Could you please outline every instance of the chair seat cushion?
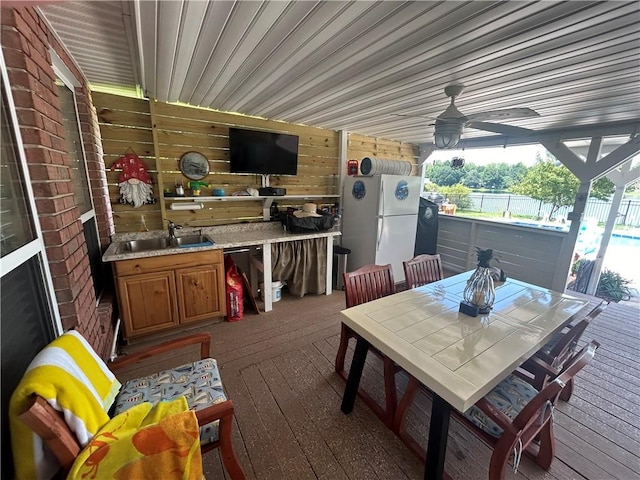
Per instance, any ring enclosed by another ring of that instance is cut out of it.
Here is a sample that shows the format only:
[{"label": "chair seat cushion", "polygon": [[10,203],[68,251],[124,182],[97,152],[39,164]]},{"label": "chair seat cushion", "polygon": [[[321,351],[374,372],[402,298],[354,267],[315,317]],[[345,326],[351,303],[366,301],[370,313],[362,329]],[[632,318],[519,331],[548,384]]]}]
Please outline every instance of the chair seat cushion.
[{"label": "chair seat cushion", "polygon": [[[186,397],[189,408],[196,411],[227,400],[221,381],[216,360],[209,358],[144,377],[137,378],[126,382],[116,399],[115,404],[114,414],[118,414],[142,402],[149,402],[154,405],[161,401],[174,399],[181,396]],[[200,427],[200,439],[202,445],[213,442],[218,441],[218,426],[219,420]]]},{"label": "chair seat cushion", "polygon": [[[512,374],[511,374],[484,397],[494,407],[503,413],[512,420],[517,416],[520,412],[538,393],[536,389],[524,380]],[[475,425],[489,434],[497,438],[502,436],[503,430],[481,410],[474,405],[464,413],[465,417]]]}]

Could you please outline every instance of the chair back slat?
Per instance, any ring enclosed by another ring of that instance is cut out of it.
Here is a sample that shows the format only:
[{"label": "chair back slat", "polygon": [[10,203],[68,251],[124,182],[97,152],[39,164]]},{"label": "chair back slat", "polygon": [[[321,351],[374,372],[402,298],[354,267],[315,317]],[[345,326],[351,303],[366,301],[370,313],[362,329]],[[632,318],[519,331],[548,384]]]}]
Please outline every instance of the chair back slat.
[{"label": "chair back slat", "polygon": [[19,418],[31,429],[44,440],[44,441],[58,460],[65,472],[70,469],[81,449],[81,447],[72,431],[61,414],[48,404],[46,400],[39,396],[33,395],[30,400],[29,408],[19,415]]},{"label": "chair back slat", "polygon": [[[554,406],[560,393],[567,383],[583,368],[592,360],[598,347],[600,346],[598,342],[594,340],[587,345],[569,361],[560,374],[543,388],[521,411],[513,421],[513,425],[522,430],[533,427],[537,430],[537,426],[546,421],[551,414],[551,410],[547,408],[548,402]],[[529,436],[523,434],[523,440]]]},{"label": "chair back slat", "polygon": [[553,359],[553,366],[558,368],[564,364],[573,354],[576,350],[577,345],[583,334],[590,322],[598,316],[608,305],[608,301],[602,301],[593,309],[579,322],[568,330],[560,339],[549,352],[549,356]]},{"label": "chair back slat", "polygon": [[352,272],[347,272],[343,274],[345,289],[346,306],[348,308],[380,298],[397,292],[396,291],[391,264],[387,265],[366,265]]},{"label": "chair back slat", "polygon": [[444,278],[443,270],[440,255],[436,254],[433,255],[423,254],[417,256],[410,260],[403,262],[403,266],[405,274],[406,289],[410,289],[440,280]]}]

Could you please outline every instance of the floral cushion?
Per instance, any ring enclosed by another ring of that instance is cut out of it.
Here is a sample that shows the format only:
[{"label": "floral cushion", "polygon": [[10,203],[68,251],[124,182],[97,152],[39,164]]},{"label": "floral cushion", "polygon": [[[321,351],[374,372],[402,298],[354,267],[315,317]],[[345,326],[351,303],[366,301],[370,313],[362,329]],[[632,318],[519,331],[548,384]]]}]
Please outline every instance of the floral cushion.
[{"label": "floral cushion", "polygon": [[[183,365],[174,369],[163,371],[152,375],[131,380],[123,386],[115,402],[114,414],[118,414],[142,402],[149,402],[155,404],[161,401],[173,399],[180,396],[186,397],[189,408],[196,411],[227,400],[221,381],[216,360],[210,358]],[[201,444],[207,444],[218,440],[218,426],[219,420],[200,427],[200,436]]]},{"label": "floral cushion", "polygon": [[[520,412],[538,393],[536,389],[521,378],[511,374],[490,392],[485,397],[494,407],[513,420]],[[478,427],[494,437],[498,438],[502,436],[503,430],[481,410],[474,405],[464,413],[465,417]]]}]

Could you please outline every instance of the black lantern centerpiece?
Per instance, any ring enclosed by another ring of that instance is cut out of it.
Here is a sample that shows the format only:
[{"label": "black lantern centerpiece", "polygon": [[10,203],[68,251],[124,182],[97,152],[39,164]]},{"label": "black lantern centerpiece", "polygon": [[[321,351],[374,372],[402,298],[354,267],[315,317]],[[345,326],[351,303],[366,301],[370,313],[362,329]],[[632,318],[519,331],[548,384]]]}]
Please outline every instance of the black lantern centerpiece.
[{"label": "black lantern centerpiece", "polygon": [[483,314],[489,313],[495,300],[495,289],[490,262],[494,257],[493,249],[482,249],[476,246],[476,253],[478,261],[478,266],[469,279],[463,293],[466,304],[477,308],[478,313]]}]

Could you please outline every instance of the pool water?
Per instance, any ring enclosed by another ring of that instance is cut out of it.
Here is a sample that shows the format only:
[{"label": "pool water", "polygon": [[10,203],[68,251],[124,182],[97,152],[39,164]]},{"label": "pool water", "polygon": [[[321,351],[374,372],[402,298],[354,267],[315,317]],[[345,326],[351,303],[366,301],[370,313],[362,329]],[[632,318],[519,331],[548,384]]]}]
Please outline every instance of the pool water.
[{"label": "pool water", "polygon": [[640,237],[631,235],[620,234],[614,233],[611,238],[609,242],[609,246],[615,245],[618,246],[623,246],[640,247]]},{"label": "pool water", "polygon": [[[626,233],[613,233],[609,241],[608,247],[603,262],[603,267],[618,273],[624,278],[630,281],[629,288],[640,289],[640,232],[637,228]],[[591,259],[595,259],[599,249],[603,231],[596,223],[587,221],[582,225],[576,246],[576,250],[580,257]],[[568,225],[552,225],[539,223],[515,221],[511,224],[560,231],[568,231]]]}]

